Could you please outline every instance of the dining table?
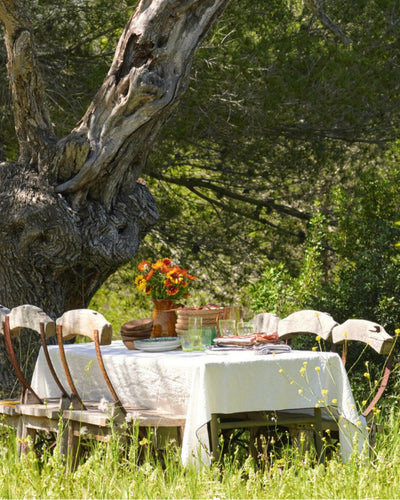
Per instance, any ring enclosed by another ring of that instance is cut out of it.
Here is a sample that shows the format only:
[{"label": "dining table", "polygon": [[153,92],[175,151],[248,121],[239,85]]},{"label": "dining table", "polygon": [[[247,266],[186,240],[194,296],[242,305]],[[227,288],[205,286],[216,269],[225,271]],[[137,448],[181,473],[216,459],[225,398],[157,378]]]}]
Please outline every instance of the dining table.
[{"label": "dining table", "polygon": [[[359,452],[367,442],[366,422],[358,412],[344,365],[337,353],[320,351],[292,350],[274,353],[249,349],[207,349],[203,351],[184,352],[179,348],[167,351],[128,350],[121,340],[115,340],[109,345],[102,346],[101,351],[105,367],[122,404],[144,409],[157,410],[174,414],[186,415],[186,422],[182,439],[181,456],[183,464],[194,462],[211,463],[208,424],[213,414],[228,414],[240,412],[289,410],[320,407],[332,408],[340,417],[339,424],[340,448],[343,460],[347,459],[356,447]],[[65,345],[66,356],[75,385],[85,401],[113,400],[99,367],[93,342]],[[60,391],[48,367],[43,350],[40,350],[31,383],[33,389],[41,398],[52,398],[60,396]],[[49,346],[48,350],[56,372],[64,387],[68,387],[57,346]]]}]

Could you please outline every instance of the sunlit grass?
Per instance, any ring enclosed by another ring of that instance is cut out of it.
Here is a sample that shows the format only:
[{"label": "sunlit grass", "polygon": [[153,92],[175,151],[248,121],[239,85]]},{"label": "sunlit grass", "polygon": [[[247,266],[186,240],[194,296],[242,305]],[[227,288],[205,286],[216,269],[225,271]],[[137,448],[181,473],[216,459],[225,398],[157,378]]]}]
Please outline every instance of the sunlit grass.
[{"label": "sunlit grass", "polygon": [[233,450],[223,463],[197,469],[192,466],[182,467],[179,456],[179,449],[173,445],[166,448],[161,456],[153,453],[151,449],[144,447],[144,453],[139,454],[138,440],[133,440],[129,447],[122,448],[118,440],[105,444],[93,446],[85,459],[73,473],[66,470],[54,449],[31,451],[21,459],[17,455],[14,433],[3,432],[0,441],[0,498],[216,498],[400,498],[400,434],[399,423],[400,410],[395,410],[387,416],[383,433],[379,434],[371,460],[367,461],[354,454],[348,462],[343,464],[335,453],[324,465],[316,463],[312,453],[301,454],[288,445],[279,450],[279,457],[272,447],[262,458],[261,465],[256,466],[251,458],[243,459],[237,451]]}]

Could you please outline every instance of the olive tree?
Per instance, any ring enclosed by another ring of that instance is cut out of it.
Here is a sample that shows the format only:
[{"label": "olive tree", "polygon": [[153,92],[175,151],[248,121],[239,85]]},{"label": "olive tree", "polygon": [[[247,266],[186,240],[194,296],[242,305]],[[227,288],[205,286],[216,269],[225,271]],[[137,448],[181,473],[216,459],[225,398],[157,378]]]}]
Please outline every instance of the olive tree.
[{"label": "olive tree", "polygon": [[[87,307],[92,296],[107,277],[134,256],[143,237],[159,218],[154,198],[140,178],[148,155],[156,137],[187,87],[192,60],[197,47],[229,0],[140,0],[122,33],[109,71],[84,115],[66,137],[56,137],[48,109],[30,22],[17,0],[1,0],[0,5],[0,20],[3,27],[7,56],[7,66],[19,154],[18,161],[0,162],[0,303],[9,308],[24,303],[35,304],[54,317],[69,309]],[[4,388],[9,377],[1,345],[0,356],[1,367],[0,378]]]}]

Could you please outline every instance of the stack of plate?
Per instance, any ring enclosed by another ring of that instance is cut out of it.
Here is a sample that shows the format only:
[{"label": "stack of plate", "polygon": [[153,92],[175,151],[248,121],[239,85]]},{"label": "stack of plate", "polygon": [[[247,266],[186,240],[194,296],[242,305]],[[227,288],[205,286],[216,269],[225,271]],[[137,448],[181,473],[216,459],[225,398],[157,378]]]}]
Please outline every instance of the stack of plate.
[{"label": "stack of plate", "polygon": [[222,314],[223,308],[224,307],[209,305],[204,307],[192,308],[182,308],[177,310],[177,319],[176,328],[177,332],[184,331],[188,330],[188,323],[189,317],[197,316],[202,317],[202,322],[203,326],[217,326],[217,320],[220,314]]},{"label": "stack of plate", "polygon": [[134,342],[139,340],[148,339],[151,335],[153,325],[153,321],[150,317],[145,319],[138,319],[129,321],[125,323],[121,326],[121,337],[124,343],[128,349],[135,349],[135,345]]}]

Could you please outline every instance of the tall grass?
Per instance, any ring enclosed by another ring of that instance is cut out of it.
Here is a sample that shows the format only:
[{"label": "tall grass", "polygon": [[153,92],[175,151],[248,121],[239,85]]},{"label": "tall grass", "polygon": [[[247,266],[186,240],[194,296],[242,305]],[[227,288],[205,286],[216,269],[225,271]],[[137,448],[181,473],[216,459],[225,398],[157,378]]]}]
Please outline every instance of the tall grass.
[{"label": "tall grass", "polygon": [[17,456],[15,436],[12,432],[3,431],[0,440],[0,498],[9,498],[205,498],[400,498],[400,412],[397,408],[387,416],[383,432],[379,434],[371,459],[367,461],[354,454],[347,463],[342,463],[336,453],[324,464],[317,464],[311,453],[301,454],[288,445],[280,451],[279,459],[272,449],[263,458],[262,465],[255,465],[251,458],[240,460],[234,449],[223,463],[197,469],[191,466],[182,467],[179,456],[179,449],[171,444],[160,457],[144,447],[144,454],[140,455],[137,439],[127,448],[122,448],[117,438],[110,443],[93,446],[85,459],[74,472],[68,471],[52,449],[30,450],[22,459]]}]

